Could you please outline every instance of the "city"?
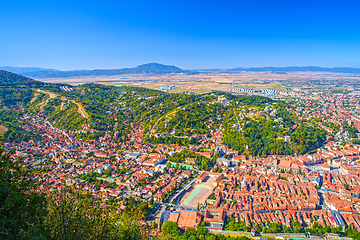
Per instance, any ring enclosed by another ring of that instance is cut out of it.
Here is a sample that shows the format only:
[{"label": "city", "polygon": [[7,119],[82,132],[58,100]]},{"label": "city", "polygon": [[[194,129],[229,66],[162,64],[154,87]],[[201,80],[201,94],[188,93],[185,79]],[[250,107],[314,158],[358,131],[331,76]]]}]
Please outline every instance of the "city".
[{"label": "city", "polygon": [[[175,221],[180,229],[204,227],[215,233],[238,232],[256,234],[261,233],[291,233],[298,234],[305,231],[296,229],[295,225],[314,234],[339,233],[350,227],[360,230],[359,199],[360,190],[359,167],[360,146],[357,139],[360,126],[358,115],[359,101],[358,95],[333,93],[317,93],[320,100],[310,99],[307,92],[298,92],[301,96],[290,100],[286,94],[281,101],[287,102],[286,109],[298,122],[290,126],[295,131],[300,125],[307,124],[322,129],[326,132],[326,139],[322,145],[309,153],[281,154],[278,149],[272,154],[249,155],[230,148],[223,143],[229,127],[234,131],[245,131],[244,121],[261,118],[270,120],[282,127],[287,124],[275,107],[277,102],[264,103],[265,108],[253,107],[240,103],[241,99],[228,100],[229,96],[221,93],[199,95],[195,103],[184,102],[185,107],[173,101],[174,109],[152,120],[128,121],[129,131],[121,137],[116,127],[119,123],[114,115],[126,114],[136,116],[128,99],[139,99],[138,104],[150,110],[155,108],[164,109],[163,105],[151,105],[160,95],[149,96],[140,88],[124,89],[120,94],[117,102],[113,102],[107,114],[115,123],[96,138],[85,140],[78,136],[100,132],[85,123],[80,130],[67,130],[57,127],[44,110],[49,102],[33,101],[35,111],[20,117],[23,130],[40,136],[44,140],[15,143],[4,143],[4,149],[31,171],[30,178],[38,182],[40,191],[47,193],[69,187],[81,192],[87,192],[100,201],[103,208],[115,208],[121,214],[131,201],[147,203],[143,221],[154,227],[153,235],[165,221]],[[167,127],[180,111],[191,111],[194,103],[196,108],[210,107],[210,114],[202,119],[208,131],[197,129],[171,129],[166,133]],[[155,143],[160,138],[169,139],[184,139],[185,143]],[[72,101],[62,97],[60,107],[65,112],[67,101],[70,109]],[[287,227],[287,231],[273,229],[270,223],[276,223]],[[277,136],[289,144],[295,140],[288,136]],[[253,99],[240,91],[231,95]],[[43,95],[33,97],[46,99],[50,92],[42,90]],[[321,226],[317,233],[313,231],[314,226]],[[247,145],[244,153],[252,146]]]},{"label": "city", "polygon": [[310,240],[360,240],[360,2],[352,0],[338,1],[287,1],[283,0],[223,1],[154,1],[15,0],[1,2],[0,17],[0,240]]}]

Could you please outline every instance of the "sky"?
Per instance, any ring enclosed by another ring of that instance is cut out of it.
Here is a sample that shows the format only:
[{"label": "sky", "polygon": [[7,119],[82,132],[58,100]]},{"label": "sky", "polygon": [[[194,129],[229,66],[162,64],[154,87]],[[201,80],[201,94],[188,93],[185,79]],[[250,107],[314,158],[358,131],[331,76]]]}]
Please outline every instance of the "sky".
[{"label": "sky", "polygon": [[154,62],[176,66],[186,69],[283,66],[360,67],[360,1],[283,0],[271,0],[261,1],[257,0],[237,1],[222,0],[212,1],[201,1],[191,0],[173,1],[104,0],[100,1],[54,0],[39,1],[35,0],[11,1],[0,0],[0,66],[33,67],[53,68],[61,70],[115,68],[133,67],[145,63]]}]

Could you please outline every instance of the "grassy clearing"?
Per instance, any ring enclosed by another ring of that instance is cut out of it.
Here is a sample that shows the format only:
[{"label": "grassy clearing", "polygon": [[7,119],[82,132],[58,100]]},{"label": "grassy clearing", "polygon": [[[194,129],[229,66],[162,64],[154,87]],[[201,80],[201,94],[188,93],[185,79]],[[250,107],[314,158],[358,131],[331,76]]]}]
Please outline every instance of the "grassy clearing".
[{"label": "grassy clearing", "polygon": [[31,99],[30,104],[32,104],[36,99],[39,95],[38,91],[37,93],[36,91],[34,94],[34,97]]},{"label": "grassy clearing", "polygon": [[2,125],[0,125],[0,134],[4,134],[8,129],[8,128]]}]

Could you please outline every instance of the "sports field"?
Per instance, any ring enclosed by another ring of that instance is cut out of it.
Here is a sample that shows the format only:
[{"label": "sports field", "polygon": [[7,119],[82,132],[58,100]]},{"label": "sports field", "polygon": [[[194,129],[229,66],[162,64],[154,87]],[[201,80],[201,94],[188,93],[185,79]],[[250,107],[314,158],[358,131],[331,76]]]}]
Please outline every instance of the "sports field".
[{"label": "sports field", "polygon": [[185,195],[182,201],[183,204],[186,205],[190,206],[195,207],[199,204],[197,203],[203,203],[211,192],[212,188],[209,186],[202,184],[198,184],[193,187],[191,192],[190,193]]}]

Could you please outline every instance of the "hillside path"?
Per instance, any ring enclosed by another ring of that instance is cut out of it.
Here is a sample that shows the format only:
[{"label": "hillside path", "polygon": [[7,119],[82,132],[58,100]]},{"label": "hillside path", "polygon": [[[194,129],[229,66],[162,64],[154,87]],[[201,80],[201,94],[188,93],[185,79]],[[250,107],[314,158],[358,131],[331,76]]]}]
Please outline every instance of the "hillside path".
[{"label": "hillside path", "polygon": [[[89,118],[89,116],[87,112],[85,110],[81,103],[75,102],[77,101],[71,100],[77,105],[78,109],[78,113],[82,115],[81,116],[85,118]],[[38,89],[36,91],[49,95],[49,99],[46,100],[44,104],[42,104],[43,106],[46,105],[50,98],[51,99],[58,97],[58,95],[52,92],[42,90]],[[62,100],[66,100],[65,99],[62,95],[61,98]]]}]

